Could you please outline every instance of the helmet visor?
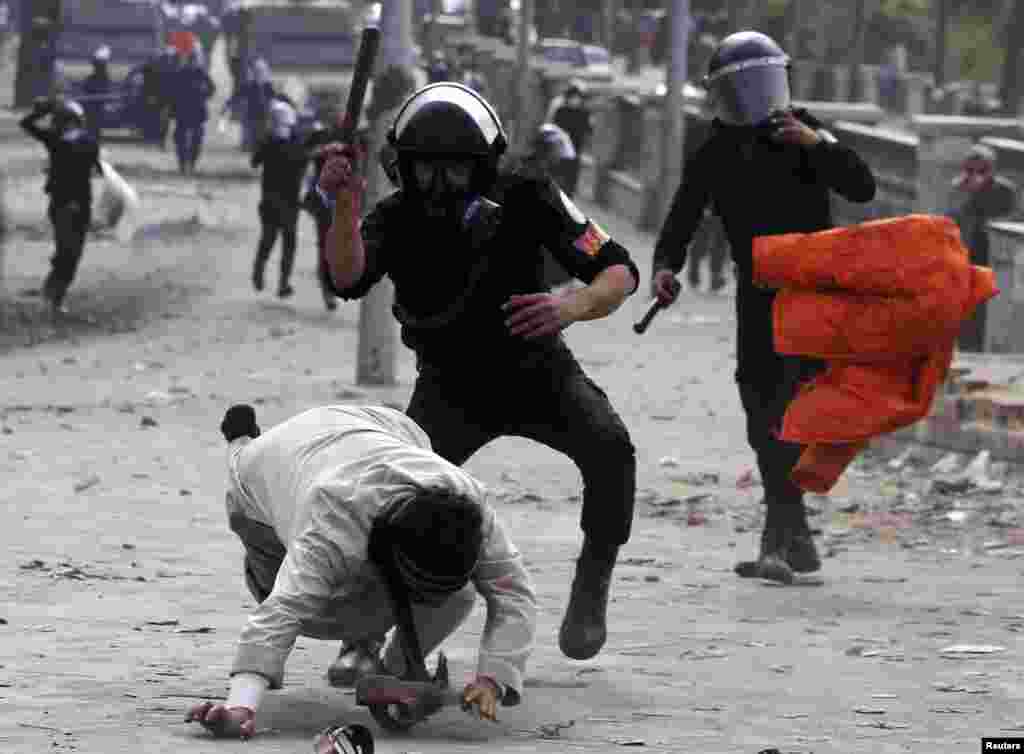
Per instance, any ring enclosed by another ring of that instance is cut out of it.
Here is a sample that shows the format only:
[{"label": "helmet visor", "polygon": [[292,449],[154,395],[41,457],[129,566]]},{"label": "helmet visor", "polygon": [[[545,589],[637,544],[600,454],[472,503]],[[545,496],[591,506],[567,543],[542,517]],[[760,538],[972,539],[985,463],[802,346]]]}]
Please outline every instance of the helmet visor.
[{"label": "helmet visor", "polygon": [[729,125],[744,126],[757,126],[777,112],[787,110],[791,103],[788,75],[784,58],[766,58],[755,61],[748,61],[728,66],[710,76],[707,83],[710,102],[716,117]]},{"label": "helmet visor", "polygon": [[414,177],[419,190],[425,194],[431,194],[440,180],[440,191],[447,193],[465,193],[470,189],[474,170],[474,163],[470,160],[434,160],[416,159],[412,163]]}]

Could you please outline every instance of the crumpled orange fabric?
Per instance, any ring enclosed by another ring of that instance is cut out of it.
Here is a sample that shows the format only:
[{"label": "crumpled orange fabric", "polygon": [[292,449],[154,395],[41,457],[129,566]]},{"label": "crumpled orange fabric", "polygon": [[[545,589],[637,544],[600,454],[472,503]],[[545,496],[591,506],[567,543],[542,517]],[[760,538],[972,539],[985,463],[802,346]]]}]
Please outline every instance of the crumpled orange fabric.
[{"label": "crumpled orange fabric", "polygon": [[780,438],[807,446],[790,478],[804,490],[826,493],[871,438],[905,427],[925,416],[949,369],[961,322],[980,304],[999,293],[992,270],[971,264],[956,223],[943,216],[917,214],[812,233],[756,237],[753,244],[754,280],[759,285],[780,289],[773,307],[774,347],[780,354],[816,357],[825,360],[828,368],[801,389],[784,414]]}]

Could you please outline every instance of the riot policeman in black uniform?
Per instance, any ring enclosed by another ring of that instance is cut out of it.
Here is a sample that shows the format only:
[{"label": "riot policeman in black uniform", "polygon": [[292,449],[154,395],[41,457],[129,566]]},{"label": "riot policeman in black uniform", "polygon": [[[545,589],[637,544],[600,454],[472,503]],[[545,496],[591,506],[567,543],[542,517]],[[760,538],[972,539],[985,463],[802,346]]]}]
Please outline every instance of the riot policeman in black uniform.
[{"label": "riot policeman in black uniform", "polygon": [[686,163],[684,175],[658,239],[654,255],[652,293],[665,304],[675,301],[681,287],[675,277],[685,264],[686,251],[708,204],[722,220],[737,269],[737,382],[747,421],[747,437],[756,457],[763,484],[766,518],[758,561],[737,564],[737,573],[791,583],[795,572],[814,572],[821,566],[807,521],[802,492],[789,478],[803,447],[781,441],[777,435],[783,414],[801,382],[821,367],[820,362],[777,354],[773,344],[772,309],[775,292],[755,285],[752,279],[752,238],[764,235],[817,232],[832,227],[829,191],[834,191],[850,201],[867,202],[875,195],[874,175],[856,153],[836,140],[811,114],[790,105],[789,58],[768,35],[745,30],[724,38],[710,60],[705,83],[715,116],[711,136]]},{"label": "riot policeman in black uniform", "polygon": [[252,152],[251,165],[255,168],[262,166],[261,198],[258,210],[261,223],[261,233],[252,273],[253,286],[258,292],[264,289],[266,263],[279,235],[282,241],[278,294],[279,298],[288,298],[294,294],[290,281],[295,259],[302,181],[308,167],[309,157],[306,144],[294,134],[298,115],[289,104],[281,100],[271,102],[269,132]]},{"label": "riot policeman in black uniform", "polygon": [[[44,190],[51,196],[47,215],[54,228],[56,249],[51,261],[51,270],[43,284],[42,294],[55,313],[63,312],[66,293],[73,281],[80,261],[91,220],[92,202],[91,178],[94,172],[101,173],[98,142],[85,130],[85,112],[81,105],[71,100],[38,100],[30,113],[20,121],[20,126],[45,146],[49,155],[48,175]],[[40,126],[39,121],[51,115],[51,126]]]},{"label": "riot policeman in black uniform", "polygon": [[[396,161],[390,166],[400,188],[374,206],[359,225],[359,183],[352,171],[353,150],[339,145],[321,174],[319,190],[335,204],[327,246],[328,263],[337,293],[346,300],[361,297],[386,274],[395,284],[394,313],[401,324],[403,342],[417,353],[418,377],[407,412],[429,435],[435,452],[460,465],[485,444],[501,436],[524,436],[567,454],[580,469],[584,483],[582,521],[584,540],[559,638],[560,649],[571,659],[586,659],[598,654],[606,639],[605,618],[610,580],[620,546],[628,540],[633,519],[636,455],[627,430],[603,391],[583,372],[560,333],[574,322],[604,318],[616,310],[638,285],[638,271],[627,251],[577,208],[551,180],[526,174],[501,177],[500,205],[492,191],[498,182],[498,162],[507,145],[504,129],[492,106],[476,93],[460,84],[442,82],[419,89],[400,106],[388,136]],[[541,281],[542,247],[547,249],[587,286],[555,295]]]}]

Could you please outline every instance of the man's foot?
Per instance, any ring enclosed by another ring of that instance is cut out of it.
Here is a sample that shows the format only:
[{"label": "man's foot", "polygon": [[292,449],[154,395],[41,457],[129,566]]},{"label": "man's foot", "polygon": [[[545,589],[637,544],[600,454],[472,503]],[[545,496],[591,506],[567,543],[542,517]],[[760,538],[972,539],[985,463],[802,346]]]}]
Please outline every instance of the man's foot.
[{"label": "man's foot", "polygon": [[381,648],[381,642],[371,639],[367,639],[349,643],[343,642],[337,658],[328,668],[327,677],[329,684],[334,687],[345,688],[353,687],[359,679],[366,676],[384,672],[383,663],[379,656]]},{"label": "man's foot", "polygon": [[278,297],[283,299],[288,298],[294,295],[294,290],[290,284],[282,284],[279,288],[277,293]]},{"label": "man's foot", "polygon": [[606,613],[611,579],[619,548],[615,546],[599,547],[585,541],[577,563],[569,603],[560,628],[559,645],[563,654],[571,659],[584,660],[592,658],[601,650],[607,638]]},{"label": "man's foot", "polygon": [[252,275],[252,281],[254,289],[258,292],[263,291],[265,286],[264,275],[264,266],[258,259],[254,264]]}]

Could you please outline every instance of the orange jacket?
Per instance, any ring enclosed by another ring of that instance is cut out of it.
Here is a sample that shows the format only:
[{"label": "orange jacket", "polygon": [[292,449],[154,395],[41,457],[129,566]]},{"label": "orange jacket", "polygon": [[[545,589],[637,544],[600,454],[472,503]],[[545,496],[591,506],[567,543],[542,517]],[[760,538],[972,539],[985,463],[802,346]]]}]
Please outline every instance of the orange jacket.
[{"label": "orange jacket", "polygon": [[827,369],[799,391],[785,413],[779,437],[807,446],[791,476],[805,490],[826,493],[871,438],[911,424],[927,414],[935,393],[947,375],[960,325],[981,303],[998,294],[992,270],[970,264],[955,222],[942,216],[912,215],[813,233],[756,237],[753,244],[755,283],[780,290],[773,307],[774,344],[780,354],[811,356],[826,360]]}]

